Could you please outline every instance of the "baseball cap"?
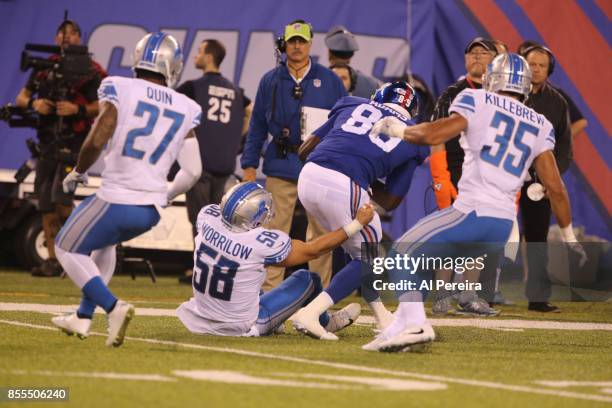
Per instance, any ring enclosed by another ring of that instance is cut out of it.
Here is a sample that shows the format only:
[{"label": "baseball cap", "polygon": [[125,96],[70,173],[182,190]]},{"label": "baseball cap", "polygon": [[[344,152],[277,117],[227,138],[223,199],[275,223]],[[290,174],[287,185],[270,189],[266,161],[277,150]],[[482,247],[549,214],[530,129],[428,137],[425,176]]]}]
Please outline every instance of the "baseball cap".
[{"label": "baseball cap", "polygon": [[327,33],[325,37],[325,43],[328,48],[333,51],[346,52],[353,52],[359,49],[355,36],[342,25],[336,25],[331,28]]},{"label": "baseball cap", "polygon": [[309,42],[312,39],[311,28],[308,23],[300,22],[295,22],[285,26],[284,36],[284,40],[287,41],[294,37],[300,37]]},{"label": "baseball cap", "polygon": [[464,54],[465,53],[466,54],[475,46],[480,46],[484,48],[489,51],[493,52],[495,56],[497,54],[497,50],[494,42],[488,39],[481,37],[476,37],[466,46]]}]

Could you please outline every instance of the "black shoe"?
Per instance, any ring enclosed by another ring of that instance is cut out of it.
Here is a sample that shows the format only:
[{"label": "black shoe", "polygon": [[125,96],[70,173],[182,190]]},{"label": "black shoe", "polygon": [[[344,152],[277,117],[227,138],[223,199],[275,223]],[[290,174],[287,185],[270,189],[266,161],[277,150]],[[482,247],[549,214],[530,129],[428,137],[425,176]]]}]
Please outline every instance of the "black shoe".
[{"label": "black shoe", "polygon": [[559,308],[558,307],[553,305],[548,302],[529,302],[528,306],[528,310],[532,311],[545,312],[543,313],[554,312],[560,312]]},{"label": "black shoe", "polygon": [[62,275],[63,269],[60,264],[56,259],[45,259],[42,264],[32,269],[31,274],[34,277],[58,277]]}]

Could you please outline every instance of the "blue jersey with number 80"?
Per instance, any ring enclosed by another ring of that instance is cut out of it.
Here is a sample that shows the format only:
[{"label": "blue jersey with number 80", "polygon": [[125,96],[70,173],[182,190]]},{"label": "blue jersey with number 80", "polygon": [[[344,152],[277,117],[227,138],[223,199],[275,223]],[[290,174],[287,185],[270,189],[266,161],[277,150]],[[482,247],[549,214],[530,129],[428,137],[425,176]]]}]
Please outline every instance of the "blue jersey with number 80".
[{"label": "blue jersey with number 80", "polygon": [[339,100],[330,112],[327,122],[313,133],[322,140],[309,156],[307,160],[346,175],[366,190],[378,179],[386,179],[386,190],[397,196],[403,196],[408,190],[413,170],[428,156],[429,148],[412,145],[403,141],[382,135],[375,137],[370,136],[370,131],[377,121],[387,116],[394,116],[408,125],[414,124],[407,117],[389,107],[367,99],[349,96]]},{"label": "blue jersey with number 80", "polygon": [[478,215],[514,219],[516,214],[515,205],[516,196],[523,184],[529,168],[536,157],[545,151],[554,149],[555,135],[551,123],[542,115],[513,98],[483,90],[465,89],[455,98],[449,110],[466,118],[469,125],[460,138],[460,144],[465,153],[461,179],[458,184],[459,196],[454,206],[461,211],[466,212],[476,211]]}]

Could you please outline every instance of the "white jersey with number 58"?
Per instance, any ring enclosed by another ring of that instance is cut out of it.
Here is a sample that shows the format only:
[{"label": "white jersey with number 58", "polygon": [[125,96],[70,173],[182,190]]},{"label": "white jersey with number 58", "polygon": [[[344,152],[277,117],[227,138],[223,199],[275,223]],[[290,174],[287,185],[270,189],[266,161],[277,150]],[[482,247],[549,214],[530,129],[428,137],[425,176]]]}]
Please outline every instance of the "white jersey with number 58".
[{"label": "white jersey with number 58", "polygon": [[448,113],[457,113],[467,119],[468,123],[467,129],[461,135],[460,144],[465,153],[461,178],[458,184],[459,196],[454,205],[458,210],[467,213],[475,210],[479,216],[489,216],[514,220],[516,214],[515,205],[516,197],[526,178],[528,170],[535,158],[545,151],[554,149],[555,141],[554,129],[549,121],[542,115],[513,98],[479,89],[464,89],[454,100]]},{"label": "white jersey with number 58", "polygon": [[233,232],[222,222],[220,206],[216,205],[207,205],[200,211],[197,221],[197,235],[195,239],[193,290],[193,298],[179,307],[178,314],[182,322],[193,332],[237,336],[244,334],[255,322],[258,316],[260,291],[266,276],[265,266],[283,261],[291,251],[291,239],[283,231],[271,230],[260,227],[244,232]]},{"label": "white jersey with number 58", "polygon": [[165,205],[167,201],[167,175],[178,154],[189,131],[200,124],[201,107],[189,98],[169,88],[141,79],[112,76],[104,79],[98,90],[99,101],[113,104],[118,112],[116,129],[106,148],[105,155],[105,166],[102,176],[102,185],[96,194],[103,200],[112,203],[139,205],[152,204]]}]

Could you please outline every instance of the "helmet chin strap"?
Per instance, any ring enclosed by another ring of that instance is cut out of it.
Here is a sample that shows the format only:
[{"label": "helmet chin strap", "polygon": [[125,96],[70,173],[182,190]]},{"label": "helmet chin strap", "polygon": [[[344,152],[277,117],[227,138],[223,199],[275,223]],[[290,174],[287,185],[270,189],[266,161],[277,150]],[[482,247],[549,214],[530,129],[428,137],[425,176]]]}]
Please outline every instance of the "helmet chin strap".
[{"label": "helmet chin strap", "polygon": [[412,118],[410,114],[406,109],[399,105],[398,104],[386,102],[386,103],[382,104],[409,118],[407,119],[412,119]]}]

